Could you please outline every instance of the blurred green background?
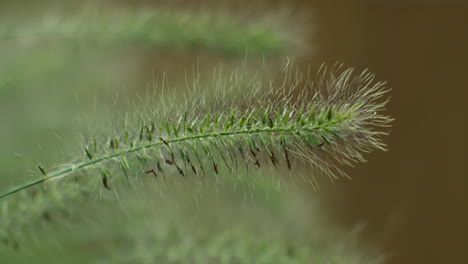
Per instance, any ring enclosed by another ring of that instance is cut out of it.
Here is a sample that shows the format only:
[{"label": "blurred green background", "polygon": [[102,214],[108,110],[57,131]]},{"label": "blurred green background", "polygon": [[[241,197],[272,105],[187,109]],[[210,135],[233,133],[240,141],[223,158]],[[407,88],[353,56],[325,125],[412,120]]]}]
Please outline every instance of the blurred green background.
[{"label": "blurred green background", "polygon": [[[321,193],[330,209],[339,221],[350,227],[359,222],[366,222],[365,236],[383,247],[384,252],[389,255],[388,263],[464,263],[468,261],[468,199],[467,195],[468,179],[464,164],[468,157],[466,150],[468,146],[465,102],[468,95],[466,84],[468,53],[468,15],[468,4],[462,1],[424,1],[420,0],[400,1],[380,0],[286,1],[262,1],[253,3],[246,1],[231,1],[233,8],[274,10],[283,6],[289,7],[293,14],[301,14],[300,28],[314,32],[310,55],[300,55],[297,60],[302,65],[341,62],[359,69],[368,68],[377,75],[377,80],[386,80],[392,89],[389,112],[395,119],[391,135],[387,140],[390,151],[386,153],[374,153],[368,156],[369,162],[347,170],[353,179],[330,184],[323,180]],[[6,158],[2,162],[34,163],[41,160],[41,153],[56,150],[54,145],[37,147],[37,139],[28,136],[23,124],[36,119],[40,142],[57,142],[54,134],[67,128],[67,124],[47,124],[40,118],[25,119],[38,106],[51,115],[61,115],[57,120],[68,120],[75,123],[75,111],[81,111],[90,116],[94,113],[93,104],[74,104],[77,98],[82,101],[93,101],[85,94],[73,95],[66,90],[59,92],[62,86],[73,90],[74,78],[81,79],[71,72],[70,77],[56,78],[40,75],[36,78],[50,78],[55,81],[49,85],[57,87],[55,92],[44,95],[38,86],[36,91],[17,91],[1,85],[1,136],[11,135],[11,130],[20,131],[21,138],[4,140],[1,154]],[[159,72],[162,68],[175,77],[180,69],[189,68],[201,58],[215,63],[221,59],[235,65],[241,59],[231,58],[227,60],[219,55],[185,52],[140,50],[137,61],[134,52],[123,52],[91,63],[94,54],[85,54],[91,61],[75,53],[78,67],[80,61],[87,61],[80,69],[93,73],[92,67],[106,68],[109,73],[107,89],[125,91],[126,87],[144,87],[154,72]],[[0,1],[1,6],[13,5],[11,10],[44,8],[46,2],[26,1]],[[26,105],[6,105],[15,95],[29,98]],[[206,1],[176,1],[181,5],[195,7],[210,4]],[[78,105],[84,109],[70,109],[70,113],[57,112],[63,105]],[[7,70],[12,66],[5,61],[17,61],[2,52],[2,65],[8,65]],[[28,161],[12,156],[12,149],[21,154],[28,153]],[[59,61],[51,61],[48,65],[63,70]],[[2,177],[2,187],[10,186],[10,178]],[[45,53],[43,58],[29,58],[33,60],[45,60],[50,57]],[[63,153],[55,153],[48,162],[53,163],[53,156],[60,157]],[[54,47],[45,47],[48,52],[55,53]],[[29,143],[19,146],[15,140]],[[7,167],[3,166],[2,173],[9,173]],[[46,105],[40,96],[48,97]],[[278,59],[268,58],[273,65]],[[11,116],[11,108],[19,115]],[[100,1],[110,5],[115,1]],[[129,70],[133,74],[120,74]],[[59,5],[71,5],[62,1]],[[12,45],[5,41],[2,45]],[[61,151],[66,152],[66,145]]]}]

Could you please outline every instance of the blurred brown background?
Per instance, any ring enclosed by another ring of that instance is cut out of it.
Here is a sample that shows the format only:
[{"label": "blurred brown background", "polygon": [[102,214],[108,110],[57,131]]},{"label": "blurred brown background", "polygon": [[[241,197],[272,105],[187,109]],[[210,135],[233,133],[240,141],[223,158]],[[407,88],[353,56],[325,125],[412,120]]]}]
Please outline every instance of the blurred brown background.
[{"label": "blurred brown background", "polygon": [[[328,187],[328,193],[336,193],[340,198],[330,199],[330,207],[343,223],[352,226],[360,221],[368,224],[364,235],[372,241],[383,246],[391,264],[438,263],[468,263],[468,173],[466,167],[468,160],[468,112],[466,108],[468,97],[468,5],[466,1],[420,0],[400,1],[382,0],[300,0],[288,1],[284,0],[279,2],[307,14],[311,10],[311,15],[304,21],[315,29],[315,56],[299,58],[300,63],[318,65],[323,62],[333,63],[339,61],[360,70],[367,68],[376,74],[378,80],[386,80],[392,89],[389,112],[396,120],[393,124],[391,136],[386,139],[390,152],[368,155],[369,162],[349,171],[352,181],[344,180]],[[260,1],[267,6],[271,1]],[[1,5],[13,1],[0,1]],[[184,1],[193,5],[197,1]],[[300,27],[310,27],[306,23]]]},{"label": "blurred brown background", "polygon": [[339,182],[339,187],[344,194],[335,205],[338,214],[344,223],[351,224],[360,221],[368,222],[367,232],[371,238],[383,244],[386,252],[390,254],[389,263],[468,263],[468,173],[466,167],[468,160],[468,112],[467,108],[468,88],[468,3],[461,1],[392,1],[388,0],[348,1],[304,1],[300,3],[314,10],[318,30],[317,34],[318,50],[316,60],[333,62],[338,60],[361,69],[368,68],[377,75],[377,80],[387,80],[392,90],[389,112],[397,120],[393,123],[392,134],[387,140],[390,151],[386,153],[375,153],[369,156],[369,162],[351,171],[352,180]]}]

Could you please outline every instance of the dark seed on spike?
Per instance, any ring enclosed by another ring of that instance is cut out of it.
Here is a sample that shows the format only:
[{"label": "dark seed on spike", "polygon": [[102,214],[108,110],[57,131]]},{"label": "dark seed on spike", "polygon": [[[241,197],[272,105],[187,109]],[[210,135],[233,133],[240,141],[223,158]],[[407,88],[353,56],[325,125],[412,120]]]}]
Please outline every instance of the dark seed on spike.
[{"label": "dark seed on spike", "polygon": [[275,166],[276,170],[278,170],[278,166],[277,165],[278,161],[275,156],[274,153],[271,153],[270,159],[273,165]]},{"label": "dark seed on spike", "polygon": [[189,155],[185,155],[186,159],[186,161],[190,164],[191,168],[195,175],[197,174],[197,170],[196,169],[192,163],[189,157],[187,156]]},{"label": "dark seed on spike", "polygon": [[155,170],[153,169],[145,171],[146,174],[152,173],[155,177],[156,178],[157,178],[157,174]]},{"label": "dark seed on spike", "polygon": [[171,160],[167,159],[164,161],[168,164],[171,165],[175,164],[175,157],[174,152],[171,152]]},{"label": "dark seed on spike", "polygon": [[253,156],[255,160],[255,161],[254,165],[258,167],[256,168],[260,168],[260,165],[259,160],[258,160],[256,155],[254,151],[252,150],[250,150],[250,151]]},{"label": "dark seed on spike", "polygon": [[197,171],[193,164],[190,164],[193,172],[194,172],[195,176],[197,173]]},{"label": "dark seed on spike", "polygon": [[256,168],[260,168],[260,164],[258,160],[255,160],[257,161],[253,164],[256,166],[258,167]]},{"label": "dark seed on spike", "polygon": [[111,190],[111,189],[108,185],[108,181],[106,176],[105,175],[102,179],[102,182],[105,188],[109,190]]},{"label": "dark seed on spike", "polygon": [[216,174],[218,174],[218,167],[216,163],[214,161],[213,163],[213,167]]},{"label": "dark seed on spike", "polygon": [[179,174],[181,174],[184,178],[185,176],[185,175],[183,171],[178,165],[174,163],[174,167],[175,165],[177,170],[178,170]]},{"label": "dark seed on spike", "polygon": [[166,145],[169,147],[169,144],[164,138],[160,137],[159,139]]},{"label": "dark seed on spike", "polygon": [[47,176],[47,174],[45,170],[42,166],[39,165],[38,168],[44,176]]},{"label": "dark seed on spike", "polygon": [[324,142],[323,141],[322,145],[326,143],[329,145],[331,144],[331,143],[327,137],[322,136],[322,138]]},{"label": "dark seed on spike", "polygon": [[284,151],[285,157],[287,164],[289,170],[291,170],[291,165],[288,152],[286,147],[285,146]]}]

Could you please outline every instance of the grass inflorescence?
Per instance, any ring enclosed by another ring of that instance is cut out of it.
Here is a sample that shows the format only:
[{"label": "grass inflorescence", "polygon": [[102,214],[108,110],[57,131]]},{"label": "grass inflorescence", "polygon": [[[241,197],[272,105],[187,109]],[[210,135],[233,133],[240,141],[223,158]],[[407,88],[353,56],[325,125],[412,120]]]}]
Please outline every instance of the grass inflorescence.
[{"label": "grass inflorescence", "polygon": [[[39,222],[54,222],[72,213],[75,207],[88,198],[119,195],[126,186],[147,185],[154,183],[166,184],[168,180],[182,181],[190,185],[209,181],[216,182],[220,180],[241,181],[240,174],[254,176],[253,170],[268,172],[275,170],[284,175],[292,175],[305,165],[311,168],[305,179],[314,183],[315,172],[325,174],[334,180],[345,173],[337,166],[365,160],[362,154],[377,149],[385,150],[382,140],[391,119],[383,113],[387,101],[385,83],[374,81],[374,76],[366,71],[359,74],[342,66],[322,67],[313,78],[311,72],[304,76],[288,61],[274,79],[260,74],[254,75],[238,71],[224,73],[221,67],[215,70],[211,83],[202,82],[198,74],[194,74],[193,81],[187,81],[187,91],[183,95],[178,91],[169,92],[166,79],[153,88],[153,94],[135,104],[135,113],[125,111],[112,121],[112,128],[101,136],[94,135],[86,139],[77,158],[56,167],[50,167],[39,164],[36,169],[38,178],[2,194],[0,236],[10,247],[19,247],[18,239],[24,235],[28,226],[35,226]],[[32,187],[44,183],[44,190]]]},{"label": "grass inflorescence", "polygon": [[323,67],[319,72],[315,83],[292,70],[292,66],[288,65],[282,69],[280,81],[257,78],[250,79],[238,72],[226,76],[219,72],[214,75],[211,89],[204,89],[204,95],[196,80],[183,100],[163,96],[160,100],[152,100],[144,109],[144,119],[141,115],[133,121],[125,119],[122,130],[104,140],[91,139],[83,148],[83,157],[74,162],[51,169],[39,167],[40,178],[2,194],[1,199],[39,184],[60,179],[75,179],[92,172],[99,175],[102,186],[110,190],[115,182],[143,175],[152,175],[156,177],[166,174],[174,174],[182,177],[214,175],[220,174],[221,167],[231,172],[250,167],[260,168],[269,164],[274,167],[292,169],[295,163],[305,164],[335,179],[345,174],[336,164],[349,164],[364,160],[363,154],[376,149],[386,150],[381,137],[387,133],[379,128],[386,128],[392,119],[382,114],[386,101],[384,97],[387,91],[383,82],[373,82],[374,76],[367,72],[355,75],[352,70],[339,67],[329,70]]}]

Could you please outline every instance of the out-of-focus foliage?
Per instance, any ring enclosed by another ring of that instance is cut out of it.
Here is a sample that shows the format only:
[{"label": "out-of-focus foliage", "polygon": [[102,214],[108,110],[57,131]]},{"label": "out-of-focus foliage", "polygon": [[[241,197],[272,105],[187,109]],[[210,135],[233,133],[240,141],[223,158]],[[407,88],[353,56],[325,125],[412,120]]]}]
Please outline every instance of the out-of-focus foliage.
[{"label": "out-of-focus foliage", "polygon": [[229,54],[242,56],[247,53],[253,55],[267,55],[290,54],[293,50],[298,37],[291,35],[291,31],[282,30],[274,20],[275,14],[247,19],[224,12],[188,11],[157,9],[152,7],[142,8],[119,8],[90,6],[80,11],[74,11],[66,14],[54,13],[26,18],[20,21],[3,20],[0,29],[0,40],[20,43],[24,45],[34,45],[59,39],[71,45],[89,44],[103,48],[123,46],[150,46],[154,48],[204,49],[213,52],[223,52]]},{"label": "out-of-focus foliage", "polygon": [[[28,232],[19,242],[19,254],[11,249],[0,251],[10,261],[16,263],[35,261],[39,263],[61,263],[62,258],[50,258],[52,250],[55,256],[68,256],[67,263],[78,263],[82,261],[89,263],[318,263],[381,263],[382,259],[371,250],[359,246],[356,233],[343,230],[325,217],[316,197],[306,193],[299,188],[289,184],[279,186],[271,175],[252,173],[240,175],[238,179],[227,178],[220,184],[209,180],[169,178],[162,182],[149,177],[136,189],[119,188],[118,198],[108,193],[90,195],[91,204],[81,201],[66,209],[70,213],[49,214],[42,224],[35,223],[31,225],[36,231]],[[20,254],[23,250],[29,253]]]}]

